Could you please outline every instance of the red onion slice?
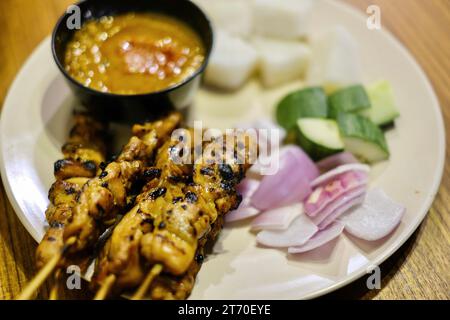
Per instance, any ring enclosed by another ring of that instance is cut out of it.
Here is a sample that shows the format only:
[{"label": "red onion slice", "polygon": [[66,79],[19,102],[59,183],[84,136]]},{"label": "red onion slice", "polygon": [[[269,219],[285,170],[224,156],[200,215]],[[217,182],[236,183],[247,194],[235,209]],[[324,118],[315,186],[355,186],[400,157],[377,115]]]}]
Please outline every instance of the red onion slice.
[{"label": "red onion slice", "polygon": [[251,202],[254,207],[262,210],[266,210],[290,204],[304,200],[311,192],[310,181],[318,176],[318,170],[314,163],[299,147],[293,146],[288,146],[280,154],[279,170],[276,174],[264,176],[258,188],[252,197]]},{"label": "red onion slice", "polygon": [[323,184],[325,184],[330,181],[334,179],[338,176],[346,172],[351,171],[359,171],[366,172],[366,173],[370,172],[370,168],[368,165],[357,163],[353,164],[350,164],[342,165],[330,171],[329,171],[315,179],[315,180],[311,182],[311,186],[314,188]]},{"label": "red onion slice", "polygon": [[399,224],[406,210],[404,206],[390,199],[381,189],[377,188],[368,192],[365,200],[362,206],[350,212],[341,219],[345,224],[345,231],[354,236],[369,241],[375,241],[383,238],[391,233]]},{"label": "red onion slice", "polygon": [[258,189],[260,182],[259,180],[249,178],[245,178],[242,182],[237,185],[236,189],[238,193],[242,196],[243,200],[246,199],[250,198],[255,192]]},{"label": "red onion slice", "polygon": [[331,216],[335,219],[355,205],[361,204],[364,200],[365,193],[367,187],[363,186],[355,189],[351,190],[344,194],[340,197],[326,206],[319,214],[312,218],[312,221],[322,229],[330,222]]},{"label": "red onion slice", "polygon": [[301,253],[309,251],[320,247],[331,241],[340,235],[344,229],[345,225],[342,223],[337,221],[325,229],[319,231],[310,239],[302,246],[290,247],[288,248],[288,252],[292,254]]},{"label": "red onion slice", "polygon": [[290,156],[294,157],[298,166],[297,170],[301,172],[310,182],[320,176],[320,172],[316,165],[308,155],[300,147],[292,145],[286,145],[284,150],[286,157]]},{"label": "red onion slice", "polygon": [[311,217],[315,217],[327,205],[349,191],[365,185],[367,184],[368,177],[366,172],[358,171],[348,171],[336,177],[336,179],[332,180],[327,183],[316,188],[310,195],[305,202],[305,213]]},{"label": "red onion slice", "polygon": [[270,210],[262,213],[252,221],[251,228],[257,230],[284,230],[288,228],[294,219],[300,216],[303,212],[303,206],[300,202],[296,204],[292,205]]},{"label": "red onion slice", "polygon": [[357,197],[350,200],[346,203],[335,210],[329,215],[320,223],[318,225],[319,229],[321,230],[327,227],[345,213],[349,210],[354,207],[362,204],[364,200],[365,194],[361,194],[363,195]]},{"label": "red onion slice", "polygon": [[228,222],[233,222],[250,218],[255,216],[259,214],[260,212],[261,211],[253,207],[248,206],[244,206],[230,212],[225,215],[225,221]]},{"label": "red onion slice", "polygon": [[266,246],[273,247],[284,247],[299,246],[305,243],[315,234],[318,230],[317,226],[304,214],[302,214],[292,222],[288,229],[284,230],[263,230],[258,233],[256,238],[258,243]]},{"label": "red onion slice", "polygon": [[238,192],[242,197],[241,203],[237,209],[230,212],[225,215],[226,222],[231,222],[246,219],[254,216],[260,213],[261,211],[251,206],[250,201],[251,196],[252,196],[258,187],[260,183],[259,181],[251,178],[246,178],[236,188]]}]

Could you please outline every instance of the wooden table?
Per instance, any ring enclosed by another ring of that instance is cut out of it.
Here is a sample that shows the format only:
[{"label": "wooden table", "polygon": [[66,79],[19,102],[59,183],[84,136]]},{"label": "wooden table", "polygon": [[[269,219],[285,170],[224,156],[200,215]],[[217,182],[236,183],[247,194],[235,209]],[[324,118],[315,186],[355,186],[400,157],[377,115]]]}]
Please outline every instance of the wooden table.
[{"label": "wooden table", "polygon": [[[381,290],[367,291],[364,278],[324,298],[388,299],[450,299],[450,153],[450,125],[447,125],[447,157],[443,180],[439,192],[427,217],[417,231],[398,252],[382,265],[383,280]],[[381,9],[383,27],[392,31],[410,50],[427,73],[433,84],[440,101],[446,123],[450,123],[450,0],[345,0],[365,12],[369,4],[378,4]],[[0,106],[4,101],[7,91],[17,72],[27,57],[33,50],[51,31],[56,20],[72,1],[68,0],[0,0],[0,7]],[[35,272],[34,261],[35,242],[20,223],[6,197],[3,187],[0,187],[0,299],[10,299],[16,296]],[[64,298],[87,298],[76,292],[65,292]],[[48,298],[48,286],[44,286],[37,297]]]}]

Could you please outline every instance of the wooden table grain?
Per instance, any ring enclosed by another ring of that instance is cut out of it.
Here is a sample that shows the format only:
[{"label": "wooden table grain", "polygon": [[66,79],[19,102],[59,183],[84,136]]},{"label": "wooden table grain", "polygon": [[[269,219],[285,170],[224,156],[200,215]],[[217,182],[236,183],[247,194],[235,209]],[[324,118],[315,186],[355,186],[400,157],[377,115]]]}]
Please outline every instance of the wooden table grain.
[{"label": "wooden table grain", "polygon": [[[439,98],[446,124],[447,142],[446,164],[442,183],[437,196],[425,220],[406,244],[381,266],[383,279],[381,290],[367,290],[364,278],[325,297],[331,299],[450,299],[450,145],[450,0],[343,0],[365,12],[369,4],[377,4],[381,9],[382,25],[393,33],[412,53],[428,75]],[[50,33],[56,20],[72,1],[67,0],[0,0],[0,105],[2,105],[9,87],[19,69],[33,49]],[[34,262],[34,252],[37,245],[18,220],[1,185],[0,190],[0,299],[12,299],[20,292],[24,285],[35,273]],[[64,292],[61,298],[90,298],[84,293],[75,290]],[[49,285],[44,285],[38,294],[38,298],[47,299]]]}]

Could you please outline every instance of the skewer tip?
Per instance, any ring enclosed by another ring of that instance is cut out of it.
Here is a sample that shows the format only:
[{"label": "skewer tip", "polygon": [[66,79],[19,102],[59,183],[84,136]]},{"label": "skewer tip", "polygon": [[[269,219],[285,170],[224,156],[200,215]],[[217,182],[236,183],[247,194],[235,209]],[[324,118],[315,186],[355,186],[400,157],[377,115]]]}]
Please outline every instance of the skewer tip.
[{"label": "skewer tip", "polygon": [[94,298],[94,300],[104,300],[108,295],[116,279],[115,275],[111,274],[105,280],[98,291],[97,292]]},{"label": "skewer tip", "polygon": [[143,298],[148,290],[154,279],[154,278],[160,274],[163,268],[164,267],[160,264],[155,264],[147,275],[142,284],[131,298],[131,300],[139,300]]}]

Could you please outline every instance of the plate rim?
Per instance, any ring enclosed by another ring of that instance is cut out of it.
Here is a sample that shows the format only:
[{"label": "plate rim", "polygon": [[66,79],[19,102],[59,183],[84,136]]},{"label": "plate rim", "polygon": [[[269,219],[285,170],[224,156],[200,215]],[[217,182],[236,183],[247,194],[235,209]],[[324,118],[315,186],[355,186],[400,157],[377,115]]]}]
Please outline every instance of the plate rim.
[{"label": "plate rim", "polygon": [[[375,259],[371,261],[371,265],[378,266],[394,254],[409,239],[426,217],[432,206],[440,187],[445,169],[446,149],[446,136],[445,127],[441,104],[431,83],[426,73],[410,51],[406,47],[388,28],[382,28],[382,35],[411,63],[421,80],[425,85],[425,89],[429,92],[432,99],[435,112],[439,141],[437,141],[439,154],[438,163],[433,180],[433,184],[429,190],[431,196],[426,199],[421,207],[416,221],[409,229],[405,236],[397,240]],[[0,170],[1,178],[7,197],[17,216],[22,224],[30,235],[38,242],[40,238],[28,220],[12,191],[6,171],[3,152],[0,152]],[[30,64],[35,60],[42,48],[48,44],[50,36],[46,36],[38,45],[20,68],[9,88],[2,107],[2,111],[0,117],[0,132],[2,132],[4,117],[4,107],[10,103],[11,97],[15,87],[17,87],[20,79],[25,76],[25,71]],[[366,270],[361,268],[346,276],[345,279],[297,298],[298,299],[311,299],[316,298],[337,290],[353,282],[367,274]],[[362,12],[345,2],[332,0],[326,0],[326,2],[338,7],[354,18],[364,22],[365,18]],[[0,150],[3,151],[3,146],[2,139],[0,139]]]},{"label": "plate rim", "polygon": [[[42,238],[39,235],[34,229],[25,215],[21,207],[11,189],[6,169],[3,152],[3,143],[1,138],[0,141],[0,172],[2,183],[8,199],[16,215],[27,231],[38,244]],[[38,55],[40,51],[43,47],[48,45],[50,50],[50,43],[51,35],[47,35],[33,50],[33,51],[20,68],[13,81],[8,89],[6,97],[3,103],[0,115],[0,135],[3,130],[4,112],[6,104],[7,105],[11,103],[8,101],[12,99],[12,93],[18,85],[20,79],[25,76],[25,71],[29,65],[31,65],[33,61]]]}]

